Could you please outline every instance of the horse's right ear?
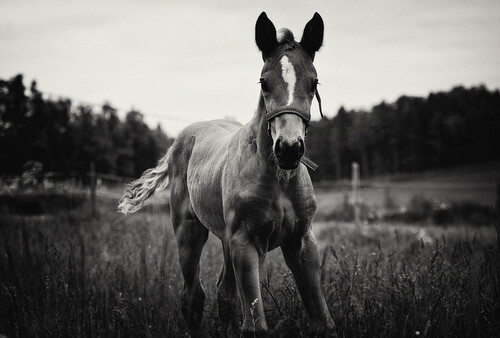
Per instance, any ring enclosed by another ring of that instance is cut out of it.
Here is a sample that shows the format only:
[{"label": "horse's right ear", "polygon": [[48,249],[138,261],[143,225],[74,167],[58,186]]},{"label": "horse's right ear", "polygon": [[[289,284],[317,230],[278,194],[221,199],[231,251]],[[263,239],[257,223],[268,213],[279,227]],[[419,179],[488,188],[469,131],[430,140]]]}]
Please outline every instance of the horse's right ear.
[{"label": "horse's right ear", "polygon": [[276,30],[274,24],[270,21],[265,12],[262,12],[258,18],[256,23],[255,32],[255,37],[256,43],[259,49],[262,53],[263,60],[275,49],[278,43],[276,35]]}]

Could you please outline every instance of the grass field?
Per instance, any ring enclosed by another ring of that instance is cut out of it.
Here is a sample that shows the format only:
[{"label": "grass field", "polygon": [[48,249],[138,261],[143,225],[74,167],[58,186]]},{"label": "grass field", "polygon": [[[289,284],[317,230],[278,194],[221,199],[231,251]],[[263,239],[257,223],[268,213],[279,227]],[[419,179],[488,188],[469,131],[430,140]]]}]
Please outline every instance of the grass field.
[{"label": "grass field", "polygon": [[[396,205],[401,206],[407,204],[414,195],[421,195],[432,201],[467,201],[485,205],[493,204],[496,199],[496,187],[500,180],[500,163],[488,163],[490,164],[472,165],[413,174],[388,175],[366,179],[361,178],[360,197],[364,203],[382,208],[388,192]],[[316,187],[317,193],[333,201],[342,201],[343,193],[351,191],[350,181],[338,181],[336,182],[317,182]]]},{"label": "grass field", "polygon": [[[0,218],[0,333],[9,337],[114,337],[132,336],[161,337],[186,336],[186,328],[180,313],[179,297],[182,286],[175,244],[168,213],[162,203],[152,203],[145,211],[126,217],[115,213],[116,199],[100,197],[98,201],[98,219],[88,217],[88,204],[66,212],[28,216],[22,216],[3,213]],[[500,332],[500,242],[498,229],[494,226],[472,227],[465,225],[442,227],[427,225],[377,224],[361,225],[327,221],[315,223],[314,228],[321,248],[322,266],[322,280],[329,308],[337,324],[339,337],[411,337],[419,335],[433,337],[498,337]],[[307,335],[307,318],[290,272],[285,265],[278,249],[269,254],[261,273],[262,290],[268,323],[273,337],[299,337]],[[219,241],[211,235],[205,248],[201,263],[201,279],[207,294],[202,337],[225,337],[226,333],[217,316],[215,297],[217,278],[221,267],[222,257]]]},{"label": "grass field", "polygon": [[[408,211],[415,207],[419,209],[423,206],[414,204],[428,204],[429,208],[439,209],[443,211],[457,212],[459,208],[465,213],[471,214],[478,211],[484,215],[496,202],[498,198],[500,182],[500,163],[490,163],[488,164],[472,165],[413,174],[390,175],[365,179],[361,176],[361,185],[358,191],[358,199],[363,208],[380,219],[386,215]],[[350,181],[345,180],[334,182],[316,182],[315,187],[318,205],[317,219],[325,219],[332,218],[332,214],[345,207],[346,200],[352,204],[352,189]],[[469,223],[483,223],[481,217],[469,216]]]}]

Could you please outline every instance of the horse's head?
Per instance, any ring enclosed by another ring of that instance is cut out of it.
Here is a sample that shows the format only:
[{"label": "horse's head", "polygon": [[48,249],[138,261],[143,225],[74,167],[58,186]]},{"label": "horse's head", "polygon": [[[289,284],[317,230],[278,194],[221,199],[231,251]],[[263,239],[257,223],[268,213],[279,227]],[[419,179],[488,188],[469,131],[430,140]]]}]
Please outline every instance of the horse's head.
[{"label": "horse's head", "polygon": [[269,131],[273,144],[273,151],[280,169],[296,169],[305,151],[305,138],[310,116],[311,103],[316,93],[316,88],[318,80],[313,62],[315,53],[322,45],[324,27],[322,17],[316,12],[313,17],[306,25],[300,42],[296,42],[292,32],[286,29],[280,30],[277,36],[275,27],[264,11],[259,17],[256,23],[256,43],[262,54],[264,64],[261,74],[261,91],[265,104]]}]

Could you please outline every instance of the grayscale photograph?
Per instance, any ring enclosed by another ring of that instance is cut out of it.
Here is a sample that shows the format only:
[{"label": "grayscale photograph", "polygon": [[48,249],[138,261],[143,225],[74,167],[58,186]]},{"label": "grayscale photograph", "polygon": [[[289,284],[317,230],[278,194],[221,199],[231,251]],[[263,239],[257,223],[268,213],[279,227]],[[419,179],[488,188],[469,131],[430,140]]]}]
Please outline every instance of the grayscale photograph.
[{"label": "grayscale photograph", "polygon": [[145,1],[7,0],[0,2],[0,338],[45,337],[500,337],[500,2],[492,0],[270,1]]}]

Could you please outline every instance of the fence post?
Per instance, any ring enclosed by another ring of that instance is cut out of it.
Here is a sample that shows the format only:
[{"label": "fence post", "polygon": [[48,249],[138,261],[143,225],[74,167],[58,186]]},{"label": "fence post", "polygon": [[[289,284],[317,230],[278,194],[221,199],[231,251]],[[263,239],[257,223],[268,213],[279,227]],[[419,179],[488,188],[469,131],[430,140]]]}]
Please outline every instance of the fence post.
[{"label": "fence post", "polygon": [[90,191],[91,211],[91,217],[94,218],[96,217],[96,183],[97,185],[96,178],[95,163],[92,161],[90,164],[90,171],[89,176],[90,182],[89,187],[90,185]]},{"label": "fence post", "polygon": [[500,180],[498,180],[496,184],[496,211],[500,217]]},{"label": "fence post", "polygon": [[[496,184],[496,201],[494,213],[495,220],[497,229],[500,229],[500,180],[498,180]],[[500,234],[500,232],[497,233]]]},{"label": "fence post", "polygon": [[352,162],[351,182],[352,186],[352,194],[354,214],[354,220],[357,225],[360,221],[360,208],[358,195],[359,185],[359,164],[356,162]]}]

